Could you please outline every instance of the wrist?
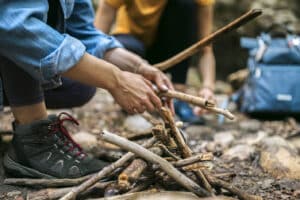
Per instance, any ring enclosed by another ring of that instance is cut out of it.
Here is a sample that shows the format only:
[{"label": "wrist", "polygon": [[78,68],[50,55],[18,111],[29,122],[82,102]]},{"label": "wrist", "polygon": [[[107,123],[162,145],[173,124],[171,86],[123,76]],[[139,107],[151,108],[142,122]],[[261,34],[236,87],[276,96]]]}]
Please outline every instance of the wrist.
[{"label": "wrist", "polygon": [[114,89],[119,87],[120,81],[122,75],[122,71],[118,68],[114,67],[112,69],[111,67],[111,72],[109,78],[106,78],[106,83],[103,88],[109,91],[113,90]]},{"label": "wrist", "polygon": [[203,84],[202,88],[200,89],[204,90],[202,89],[207,89],[213,92],[214,92],[215,88],[215,86],[210,84]]}]

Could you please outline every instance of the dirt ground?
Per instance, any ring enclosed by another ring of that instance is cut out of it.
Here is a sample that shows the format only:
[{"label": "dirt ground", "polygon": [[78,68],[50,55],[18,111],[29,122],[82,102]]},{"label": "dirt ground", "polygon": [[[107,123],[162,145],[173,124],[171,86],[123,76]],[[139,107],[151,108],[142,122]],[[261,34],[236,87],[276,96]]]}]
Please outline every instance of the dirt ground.
[{"label": "dirt ground", "polygon": [[[189,125],[184,128],[185,135],[189,144],[195,152],[213,152],[215,159],[209,167],[213,173],[231,173],[235,175],[227,179],[236,186],[250,193],[262,196],[265,199],[300,199],[300,182],[299,141],[298,124],[291,118],[275,121],[266,121],[250,119],[239,113],[235,113],[238,119],[232,122],[225,120],[225,124],[219,124],[216,115],[205,115],[206,125]],[[69,110],[64,110],[74,115],[79,121],[81,126],[72,129],[72,133],[87,133],[97,135],[103,128],[122,135],[131,131],[125,128],[130,122],[130,118],[116,105],[115,105],[111,96],[102,90],[99,90],[91,102],[83,107]],[[0,162],[2,163],[3,154],[7,148],[12,136],[10,135],[12,117],[8,108],[0,117],[1,142],[0,145]],[[17,194],[22,193],[25,195],[29,188],[24,188],[2,185],[5,175],[1,163],[0,168],[0,199],[13,199]],[[282,160],[277,150],[286,147],[291,154],[284,154],[286,160]],[[143,128],[143,124],[139,124],[136,120],[137,130]],[[262,156],[266,157],[270,151],[271,158],[266,161]],[[63,110],[57,110],[50,113],[58,113]],[[217,99],[223,99],[223,95],[219,95]],[[227,194],[225,190],[222,194]],[[87,146],[83,143],[83,147]]]}]

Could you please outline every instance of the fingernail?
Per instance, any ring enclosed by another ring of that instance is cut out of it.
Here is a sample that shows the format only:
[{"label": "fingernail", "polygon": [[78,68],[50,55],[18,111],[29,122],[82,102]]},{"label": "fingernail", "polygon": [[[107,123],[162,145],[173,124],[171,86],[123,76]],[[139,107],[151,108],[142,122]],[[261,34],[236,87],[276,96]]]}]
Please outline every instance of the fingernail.
[{"label": "fingernail", "polygon": [[162,89],[166,91],[169,89],[166,85],[162,85]]}]

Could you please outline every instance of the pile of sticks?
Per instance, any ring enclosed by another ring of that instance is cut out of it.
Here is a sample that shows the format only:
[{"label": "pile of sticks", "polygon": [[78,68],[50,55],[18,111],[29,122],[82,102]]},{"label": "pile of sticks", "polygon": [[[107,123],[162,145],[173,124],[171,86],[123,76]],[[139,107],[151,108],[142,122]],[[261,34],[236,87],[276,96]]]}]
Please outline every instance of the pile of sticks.
[{"label": "pile of sticks", "polygon": [[204,197],[215,196],[222,188],[244,200],[257,200],[262,198],[248,194],[234,186],[224,181],[217,176],[212,174],[206,163],[214,161],[212,153],[206,153],[194,154],[186,143],[181,131],[168,108],[162,107],[159,113],[163,120],[149,119],[153,125],[152,132],[153,136],[141,145],[104,130],[100,135],[102,140],[118,146],[128,152],[116,161],[95,174],[76,179],[6,179],[3,183],[8,184],[35,187],[44,187],[48,188],[37,191],[27,193],[27,200],[51,200],[60,198],[62,200],[72,200],[79,196],[87,195],[96,190],[101,191],[104,196],[110,196],[141,191],[148,189],[151,185],[159,185],[159,188],[167,190],[172,189],[189,191],[200,197]]},{"label": "pile of sticks", "polygon": [[[181,131],[168,108],[163,107],[158,110],[162,120],[157,120],[148,116],[149,121],[153,124],[152,137],[146,141],[141,145],[107,131],[103,131],[99,137],[104,141],[113,144],[128,152],[119,159],[101,170],[98,173],[76,179],[5,179],[5,184],[48,188],[37,191],[30,192],[26,195],[28,200],[51,200],[55,199],[68,200],[76,199],[78,196],[87,195],[96,190],[103,191],[103,196],[111,196],[119,194],[130,193],[146,190],[151,186],[159,184],[159,187],[169,190],[172,186],[178,190],[184,190],[189,191],[200,197],[213,197],[218,194],[224,189],[233,195],[243,200],[259,200],[263,198],[248,194],[227,182],[222,180],[219,175],[212,174],[205,162],[213,162],[213,156],[211,153],[199,154],[195,154],[186,143]],[[159,69],[164,70],[190,56],[209,43],[223,34],[240,26],[261,14],[260,10],[251,10],[241,17],[170,59],[162,63],[156,65]],[[201,98],[188,95],[174,91],[168,91],[158,94],[162,97],[176,98],[204,108],[212,112],[223,115],[231,120],[235,117],[227,110],[223,110],[217,107],[214,103]]]},{"label": "pile of sticks", "polygon": [[77,198],[78,196],[87,195],[96,190],[101,191],[104,196],[110,196],[141,191],[145,190],[154,185],[159,185],[159,189],[170,190],[170,188],[177,190],[186,190],[191,192],[200,197],[212,197],[216,195],[223,189],[227,190],[233,195],[245,200],[260,200],[261,198],[257,196],[248,194],[227,182],[223,181],[218,175],[213,175],[206,164],[208,162],[213,162],[213,155],[210,153],[205,153],[195,154],[186,143],[181,131],[168,108],[162,107],[159,112],[162,120],[151,119],[153,126],[152,132],[153,136],[141,145],[104,130],[100,135],[102,140],[118,146],[128,152],[119,159],[95,174],[76,179],[6,179],[5,184],[39,187],[46,187],[47,189],[27,193],[27,199],[32,200],[51,200],[60,198],[62,200],[72,200]]}]

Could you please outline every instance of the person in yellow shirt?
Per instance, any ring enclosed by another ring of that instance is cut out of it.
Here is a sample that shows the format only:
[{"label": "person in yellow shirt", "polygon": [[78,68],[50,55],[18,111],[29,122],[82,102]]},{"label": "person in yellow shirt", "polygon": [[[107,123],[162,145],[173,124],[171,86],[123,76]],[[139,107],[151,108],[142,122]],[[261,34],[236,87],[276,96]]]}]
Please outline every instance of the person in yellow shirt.
[{"label": "person in yellow shirt", "polygon": [[[121,42],[125,48],[139,55],[152,64],[160,62],[172,56],[193,44],[198,40],[206,36],[212,31],[213,19],[213,8],[214,0],[100,0],[95,19],[95,26],[105,33],[110,33]],[[207,99],[214,100],[215,75],[215,58],[211,46],[206,46],[200,53],[198,62],[199,70],[202,76],[203,83],[198,95]],[[172,74],[172,82],[185,84],[187,71],[190,64],[190,59],[187,59],[167,71]],[[198,108],[195,111],[199,114],[204,111]]]}]

